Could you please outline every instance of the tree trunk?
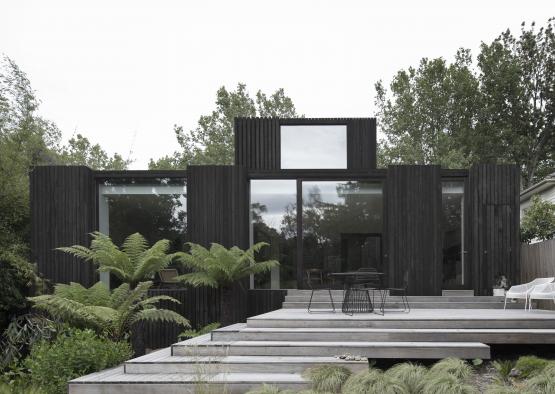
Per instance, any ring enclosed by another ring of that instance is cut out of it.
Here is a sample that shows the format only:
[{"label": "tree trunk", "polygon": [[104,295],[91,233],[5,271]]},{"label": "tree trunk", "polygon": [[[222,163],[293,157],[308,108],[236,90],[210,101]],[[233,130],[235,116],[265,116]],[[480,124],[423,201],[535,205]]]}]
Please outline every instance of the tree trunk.
[{"label": "tree trunk", "polygon": [[233,289],[233,285],[230,284],[220,287],[220,322],[222,327],[224,327],[235,323],[234,312],[234,308],[237,308],[238,306],[234,304]]}]

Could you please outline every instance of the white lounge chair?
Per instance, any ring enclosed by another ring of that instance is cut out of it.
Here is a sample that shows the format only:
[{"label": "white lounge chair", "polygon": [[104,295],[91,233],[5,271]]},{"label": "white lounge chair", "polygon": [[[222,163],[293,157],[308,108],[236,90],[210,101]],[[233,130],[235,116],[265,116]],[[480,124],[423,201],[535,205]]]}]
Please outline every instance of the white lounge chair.
[{"label": "white lounge chair", "polygon": [[553,282],[555,278],[551,277],[549,278],[537,278],[532,281],[525,284],[512,286],[505,294],[504,310],[506,307],[507,299],[525,299],[525,310],[528,306],[529,296],[534,287],[538,285],[545,284]]},{"label": "white lounge chair", "polygon": [[544,284],[541,284],[534,287],[530,293],[529,298],[529,302],[528,307],[530,311],[532,308],[532,300],[536,299],[537,300],[552,300],[555,304],[555,283],[548,283]]}]

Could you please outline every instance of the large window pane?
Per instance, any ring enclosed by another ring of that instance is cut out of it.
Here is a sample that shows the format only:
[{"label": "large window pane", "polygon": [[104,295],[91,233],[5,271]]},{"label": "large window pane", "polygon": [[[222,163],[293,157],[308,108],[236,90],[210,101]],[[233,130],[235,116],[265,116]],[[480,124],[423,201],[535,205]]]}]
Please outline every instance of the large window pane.
[{"label": "large window pane", "polygon": [[347,127],[344,125],[297,125],[293,126],[281,126],[281,169],[343,169],[347,168]]},{"label": "large window pane", "polygon": [[464,182],[443,182],[442,187],[442,214],[443,244],[443,287],[447,289],[459,287],[466,284],[463,248],[463,233],[464,186]]},{"label": "large window pane", "polygon": [[296,274],[296,180],[251,180],[251,243],[266,242],[271,245],[261,252],[260,259],[274,259],[280,261],[280,266],[265,275],[259,275],[254,278],[254,288],[297,288]]},{"label": "large window pane", "polygon": [[306,270],[317,269],[322,271],[324,275],[331,272],[342,272],[371,267],[381,270],[382,256],[381,243],[383,208],[381,183],[353,181],[320,181],[316,182],[303,182],[303,206],[302,217],[303,239],[303,276],[306,281]]},{"label": "large window pane", "polygon": [[171,179],[128,179],[124,180],[109,180],[99,186],[99,228],[101,232],[108,234],[118,246],[131,233],[139,232],[152,244],[161,239],[168,239],[171,243],[171,249],[175,251],[182,250],[185,239],[187,222],[186,217],[186,189],[183,178],[179,180]]}]

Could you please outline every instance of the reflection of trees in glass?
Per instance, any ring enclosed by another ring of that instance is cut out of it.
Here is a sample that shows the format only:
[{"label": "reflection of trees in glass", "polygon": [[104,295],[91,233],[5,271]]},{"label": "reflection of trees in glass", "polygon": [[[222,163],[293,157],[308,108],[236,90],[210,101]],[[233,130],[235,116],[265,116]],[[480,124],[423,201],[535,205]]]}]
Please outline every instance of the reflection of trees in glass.
[{"label": "reflection of trees in glass", "polygon": [[121,244],[127,235],[137,232],[143,234],[150,244],[164,238],[171,241],[171,250],[182,250],[186,231],[186,209],[183,194],[162,194],[160,195],[113,195],[107,196],[109,207],[109,228],[110,236],[116,244]]}]

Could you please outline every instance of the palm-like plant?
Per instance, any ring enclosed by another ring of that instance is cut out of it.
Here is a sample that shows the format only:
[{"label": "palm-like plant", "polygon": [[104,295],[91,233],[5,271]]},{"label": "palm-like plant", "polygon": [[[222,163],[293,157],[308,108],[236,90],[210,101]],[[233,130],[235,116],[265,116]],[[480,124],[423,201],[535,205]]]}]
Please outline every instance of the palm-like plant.
[{"label": "palm-like plant", "polygon": [[85,261],[94,263],[98,268],[98,272],[109,272],[117,277],[123,282],[129,283],[132,289],[140,282],[152,279],[156,273],[165,268],[170,264],[174,256],[173,254],[168,254],[170,243],[165,239],[158,241],[151,248],[145,238],[139,233],[132,234],[126,238],[120,248],[113,243],[110,237],[99,232],[93,232],[90,248],[78,245],[56,248],[77,257]]},{"label": "palm-like plant", "polygon": [[54,294],[37,296],[29,298],[34,304],[35,308],[44,310],[52,316],[74,325],[81,327],[91,328],[114,339],[119,340],[127,337],[135,323],[146,321],[162,321],[176,323],[184,327],[190,327],[188,320],[174,311],[156,308],[156,304],[160,301],[180,302],[176,299],[164,295],[148,297],[148,291],[153,283],[148,281],[139,283],[133,290],[128,283],[122,284],[111,292],[103,283],[99,282],[88,289],[77,283],[55,285]]},{"label": "palm-like plant", "polygon": [[251,275],[261,274],[270,270],[274,267],[279,266],[279,262],[275,260],[269,260],[261,262],[256,261],[255,254],[269,244],[261,242],[255,244],[248,249],[243,250],[235,246],[228,249],[218,243],[212,243],[209,249],[195,243],[188,243],[190,249],[188,253],[181,252],[175,253],[176,261],[180,262],[192,272],[179,276],[175,279],[196,287],[206,286],[220,289],[221,299],[221,314],[220,319],[223,326],[233,323],[232,306],[233,298],[231,293],[233,284],[237,282],[242,286],[240,280]]}]

